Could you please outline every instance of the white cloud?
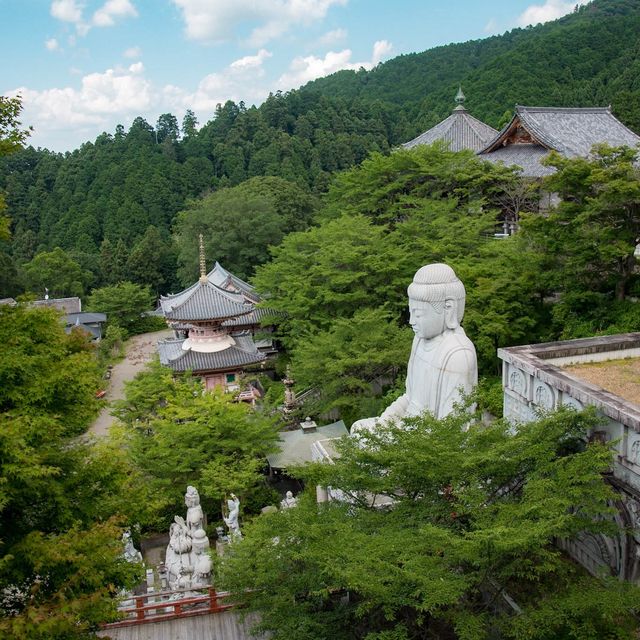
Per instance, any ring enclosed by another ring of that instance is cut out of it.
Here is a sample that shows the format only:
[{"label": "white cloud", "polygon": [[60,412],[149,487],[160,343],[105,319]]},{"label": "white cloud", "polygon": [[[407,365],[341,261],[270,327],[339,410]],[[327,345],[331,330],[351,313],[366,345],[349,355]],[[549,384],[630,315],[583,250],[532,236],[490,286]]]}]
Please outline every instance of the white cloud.
[{"label": "white cloud", "polygon": [[393,45],[386,40],[381,40],[374,43],[371,65],[375,66],[385,58],[389,56],[393,49]]},{"label": "white cloud", "polygon": [[34,124],[35,131],[29,142],[35,145],[63,151],[76,147],[88,140],[93,140],[102,131],[113,132],[117,123],[130,124],[136,116],[141,116],[153,124],[160,113],[173,111],[179,118],[188,108],[194,110],[202,122],[210,119],[217,104],[230,100],[237,102],[243,100],[250,104],[262,102],[269,93],[269,87],[258,82],[265,74],[263,64],[273,55],[265,49],[260,49],[256,54],[239,58],[220,71],[204,77],[195,89],[189,90],[174,85],[154,86],[146,77],[144,63],[137,61],[124,68],[117,67],[82,76],[77,87],[63,87],[39,91],[23,87],[13,89],[8,95],[22,95],[24,108],[23,121]]},{"label": "white cloud", "polygon": [[144,76],[142,62],[131,65],[127,70],[108,69],[103,73],[93,73],[82,77],[80,89],[68,87],[47,89],[42,91],[32,90],[26,87],[15,89],[12,94],[21,94],[23,98],[24,112],[24,121],[37,123],[36,134],[45,136],[47,132],[73,128],[79,125],[89,125],[102,126],[108,122],[110,116],[144,112],[153,105],[151,86]]},{"label": "white cloud", "polygon": [[101,27],[114,26],[116,18],[137,17],[137,11],[129,0],[108,0],[103,6],[94,13],[92,20],[92,25]]},{"label": "white cloud", "polygon": [[127,49],[123,52],[123,56],[126,58],[137,58],[141,57],[142,53],[142,51],[140,47],[136,46],[135,47],[131,47]]},{"label": "white cloud", "polygon": [[339,28],[328,32],[322,35],[318,40],[317,44],[320,46],[325,46],[329,47],[334,46],[343,42],[346,40],[348,34],[347,29]]},{"label": "white cloud", "polygon": [[272,53],[264,49],[260,49],[258,53],[254,56],[246,56],[231,63],[230,68],[240,70],[261,68],[264,61],[268,58],[272,56]]},{"label": "white cloud", "polygon": [[232,100],[236,102],[242,100],[252,103],[262,101],[268,94],[268,89],[255,81],[265,75],[263,63],[272,56],[271,52],[261,48],[255,56],[246,56],[235,61],[221,71],[207,75],[199,82],[198,86],[194,92],[189,92],[172,85],[165,86],[163,90],[164,99],[168,107],[177,110],[192,109],[196,112],[205,113],[206,117],[210,117],[217,104]]},{"label": "white cloud", "polygon": [[495,33],[498,27],[497,20],[493,17],[489,19],[489,20],[484,27],[484,32],[487,33]]},{"label": "white cloud", "polygon": [[534,25],[557,19],[571,12],[576,5],[582,5],[587,4],[589,0],[547,0],[542,4],[535,4],[530,6],[521,14],[517,20],[517,24],[522,27],[530,25]]},{"label": "white cloud", "polygon": [[331,6],[346,4],[347,0],[217,0],[213,3],[209,0],[173,0],[174,4],[181,10],[184,18],[186,36],[191,39],[203,42],[219,42],[227,40],[242,28],[253,27],[247,42],[250,46],[259,47],[287,32],[295,25],[308,25],[324,18]]},{"label": "white cloud", "polygon": [[349,48],[338,52],[330,51],[322,58],[314,56],[298,57],[294,58],[287,72],[278,79],[278,87],[283,90],[287,90],[298,87],[314,79],[328,75],[340,70],[350,69],[357,70],[361,68],[370,69],[380,62],[382,58],[388,55],[392,49],[392,44],[385,40],[374,42],[371,61],[351,62],[352,52]]},{"label": "white cloud", "polygon": [[50,12],[53,17],[59,20],[76,24],[82,21],[82,7],[74,0],[54,0],[51,5]]},{"label": "white cloud", "polygon": [[56,51],[60,49],[60,46],[56,38],[52,38],[45,41],[45,47],[50,51]]},{"label": "white cloud", "polygon": [[117,18],[135,17],[139,14],[130,0],[108,0],[98,9],[94,13],[90,21],[84,20],[83,16],[84,4],[75,0],[53,0],[50,11],[51,15],[55,18],[64,22],[69,22],[75,25],[77,32],[82,36],[86,35],[92,27],[107,27],[115,25]]}]

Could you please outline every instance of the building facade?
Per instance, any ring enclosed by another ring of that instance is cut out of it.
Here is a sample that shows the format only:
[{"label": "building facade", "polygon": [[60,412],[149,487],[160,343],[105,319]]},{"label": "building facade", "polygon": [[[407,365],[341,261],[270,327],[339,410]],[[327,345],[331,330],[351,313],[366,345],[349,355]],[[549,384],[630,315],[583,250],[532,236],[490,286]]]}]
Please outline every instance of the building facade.
[{"label": "building facade", "polygon": [[593,405],[602,417],[602,424],[588,438],[613,444],[614,453],[609,481],[615,490],[617,514],[614,519],[621,532],[615,537],[583,533],[575,542],[559,541],[562,547],[594,575],[604,571],[620,578],[636,582],[640,581],[640,376],[624,374],[621,379],[618,371],[640,370],[640,333],[634,333],[498,349],[498,355],[503,362],[504,416],[515,424],[534,420],[539,413],[566,406],[579,410]]}]

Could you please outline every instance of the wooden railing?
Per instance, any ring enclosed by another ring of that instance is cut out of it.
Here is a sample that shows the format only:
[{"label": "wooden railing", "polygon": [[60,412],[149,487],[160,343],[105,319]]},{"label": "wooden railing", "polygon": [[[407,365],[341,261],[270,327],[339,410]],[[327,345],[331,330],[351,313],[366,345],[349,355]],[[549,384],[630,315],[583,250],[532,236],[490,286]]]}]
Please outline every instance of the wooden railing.
[{"label": "wooden railing", "polygon": [[216,592],[215,587],[202,587],[149,593],[142,595],[131,596],[127,600],[133,600],[133,605],[120,607],[119,610],[124,617],[120,620],[104,625],[104,628],[112,628],[143,624],[173,619],[221,612],[233,608],[233,604],[221,602],[229,596],[228,592]]}]

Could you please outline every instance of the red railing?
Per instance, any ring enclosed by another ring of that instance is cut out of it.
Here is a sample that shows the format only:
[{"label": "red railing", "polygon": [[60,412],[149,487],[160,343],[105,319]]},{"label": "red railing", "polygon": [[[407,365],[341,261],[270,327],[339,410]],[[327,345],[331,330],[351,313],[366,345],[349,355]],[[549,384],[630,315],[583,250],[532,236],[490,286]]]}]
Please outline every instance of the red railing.
[{"label": "red railing", "polygon": [[119,611],[123,614],[123,619],[104,625],[104,628],[111,628],[128,626],[220,612],[233,608],[233,604],[225,604],[220,601],[229,596],[228,592],[216,592],[215,587],[202,587],[149,593],[142,595],[131,596],[128,600],[134,601],[132,606],[120,607]]}]

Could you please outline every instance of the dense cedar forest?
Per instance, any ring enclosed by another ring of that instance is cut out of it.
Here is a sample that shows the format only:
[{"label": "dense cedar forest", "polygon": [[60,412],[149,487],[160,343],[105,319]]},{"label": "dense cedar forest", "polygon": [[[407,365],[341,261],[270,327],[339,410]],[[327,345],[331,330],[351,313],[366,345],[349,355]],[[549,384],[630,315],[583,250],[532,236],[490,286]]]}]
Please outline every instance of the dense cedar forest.
[{"label": "dense cedar forest", "polygon": [[[195,205],[191,201],[254,177],[273,176],[291,183],[305,209],[294,229],[309,223],[309,201],[326,191],[333,174],[363,161],[372,150],[384,153],[448,116],[459,83],[467,95],[467,107],[477,117],[496,127],[504,123],[515,103],[554,106],[612,105],[615,114],[632,129],[640,130],[640,5],[634,0],[598,0],[557,21],[488,38],[397,57],[369,71],[342,71],[287,93],[274,93],[258,108],[230,102],[218,106],[210,121],[201,125],[189,111],[181,123],[171,114],[162,114],[154,125],[138,117],[127,131],[121,125],[112,133],[104,133],[71,153],[61,154],[30,147],[0,160],[0,189],[5,190],[13,237],[0,246],[0,297],[31,291],[40,297],[44,285],[57,295],[84,293],[126,279],[149,286],[157,293],[166,293],[187,282],[196,269],[178,213]],[[287,230],[279,221],[276,232],[264,234],[263,245],[245,249],[239,269],[245,277],[266,258],[265,243],[276,245]],[[258,181],[233,198],[245,197],[245,205],[261,198],[264,217],[282,215],[273,195],[278,189]],[[72,288],[53,277],[61,270],[76,270]],[[220,244],[208,247],[209,259],[229,260]],[[228,216],[224,224],[234,224]]]}]

